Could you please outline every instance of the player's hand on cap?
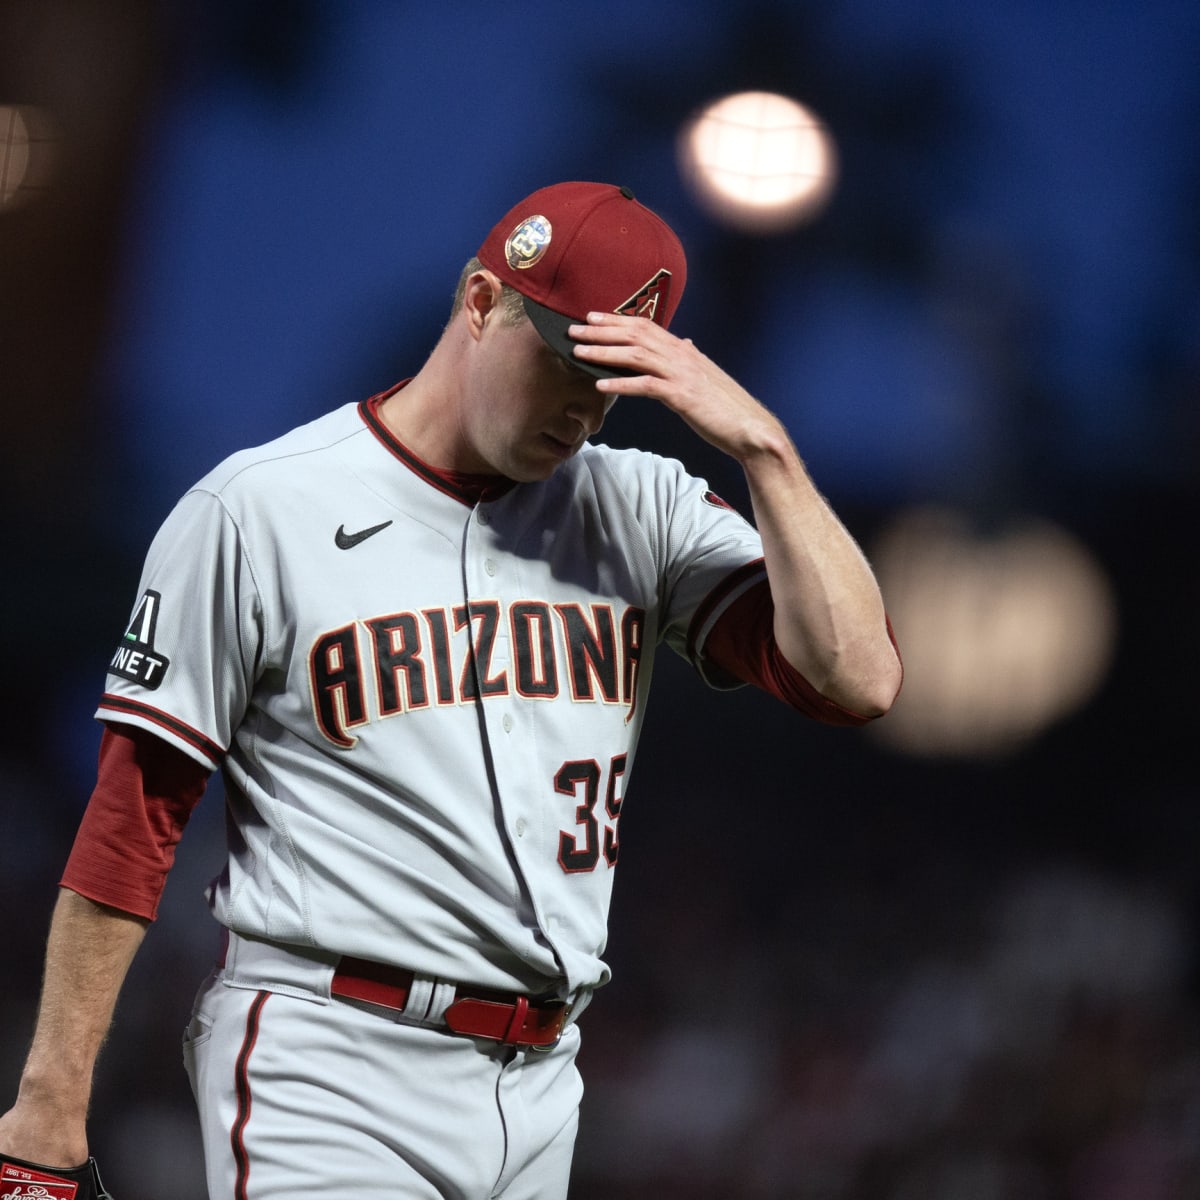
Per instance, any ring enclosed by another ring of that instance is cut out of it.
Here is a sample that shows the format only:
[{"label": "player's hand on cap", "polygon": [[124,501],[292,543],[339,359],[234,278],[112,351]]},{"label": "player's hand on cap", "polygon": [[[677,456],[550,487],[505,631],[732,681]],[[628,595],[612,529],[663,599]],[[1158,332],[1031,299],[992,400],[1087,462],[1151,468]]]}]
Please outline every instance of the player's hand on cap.
[{"label": "player's hand on cap", "polygon": [[587,323],[571,325],[569,334],[577,343],[576,358],[628,372],[626,376],[597,379],[597,389],[612,395],[640,395],[659,400],[689,424],[701,437],[741,462],[789,440],[780,421],[718,365],[701,352],[690,339],[679,337],[644,317],[605,313],[589,313]]}]

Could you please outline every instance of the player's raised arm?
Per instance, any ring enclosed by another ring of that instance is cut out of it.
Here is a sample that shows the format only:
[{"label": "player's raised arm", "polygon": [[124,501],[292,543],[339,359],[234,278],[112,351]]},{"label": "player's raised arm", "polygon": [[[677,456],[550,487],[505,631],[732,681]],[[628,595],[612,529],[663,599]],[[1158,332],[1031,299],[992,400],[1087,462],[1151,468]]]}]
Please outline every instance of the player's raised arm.
[{"label": "player's raised arm", "polygon": [[774,415],[691,343],[642,318],[593,312],[586,324],[570,326],[579,360],[631,372],[627,377],[597,379],[596,389],[608,394],[628,393],[658,399],[688,423],[702,437],[737,460],[745,472],[764,552],[775,611],[775,636],[785,657],[823,696],[860,715],[875,716],[888,711],[901,685],[901,666],[887,628],[882,598],[870,566],[852,537],[814,485],[784,426]]},{"label": "player's raised arm", "polygon": [[117,997],[149,922],[144,919],[100,905],[64,887],[56,903],[48,939],[42,995],[33,1041],[22,1075],[16,1104],[0,1118],[0,1154],[54,1166],[76,1167],[89,1159],[85,1126],[96,1060],[112,1019]]}]

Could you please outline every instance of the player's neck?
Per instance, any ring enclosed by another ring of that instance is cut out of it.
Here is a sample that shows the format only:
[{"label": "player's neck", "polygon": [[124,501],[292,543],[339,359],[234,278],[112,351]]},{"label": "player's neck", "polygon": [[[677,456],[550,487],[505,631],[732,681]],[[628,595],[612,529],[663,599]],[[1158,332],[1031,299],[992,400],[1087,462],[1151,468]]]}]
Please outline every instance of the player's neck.
[{"label": "player's neck", "polygon": [[450,406],[434,402],[428,391],[422,388],[419,376],[385,399],[378,407],[377,415],[389,432],[407,449],[430,466],[445,470],[462,470],[458,460],[462,457],[457,451],[452,437],[439,417]]},{"label": "player's neck", "polygon": [[428,465],[443,471],[473,474],[489,473],[489,467],[478,458],[461,434],[459,411],[462,398],[453,364],[453,348],[444,336],[419,372],[403,387],[393,392],[378,407],[377,414],[390,433],[410,451]]}]

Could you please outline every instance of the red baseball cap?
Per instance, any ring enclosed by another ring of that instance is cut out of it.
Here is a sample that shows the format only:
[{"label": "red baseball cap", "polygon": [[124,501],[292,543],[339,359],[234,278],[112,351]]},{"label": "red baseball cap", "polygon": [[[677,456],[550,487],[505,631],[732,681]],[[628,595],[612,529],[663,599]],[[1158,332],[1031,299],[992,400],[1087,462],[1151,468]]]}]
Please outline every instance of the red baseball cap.
[{"label": "red baseball cap", "polygon": [[565,182],[537,190],[510,210],[492,230],[476,254],[484,266],[523,295],[528,316],[545,341],[563,357],[596,377],[627,375],[634,372],[597,367],[573,357],[574,342],[567,334],[568,325],[584,322],[589,311],[613,312],[645,316],[667,328],[686,284],[686,257],[678,237],[659,216],[636,200],[629,188],[589,182]]}]

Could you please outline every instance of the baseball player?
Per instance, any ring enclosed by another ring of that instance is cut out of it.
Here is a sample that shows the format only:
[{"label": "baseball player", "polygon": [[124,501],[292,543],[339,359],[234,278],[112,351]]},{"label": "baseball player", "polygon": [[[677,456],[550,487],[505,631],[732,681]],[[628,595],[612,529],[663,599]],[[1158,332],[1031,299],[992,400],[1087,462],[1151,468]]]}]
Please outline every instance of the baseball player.
[{"label": "baseball player", "polygon": [[[657,649],[666,643],[718,689],[754,683],[812,718],[859,725],[887,711],[900,687],[901,667],[873,575],[856,545],[814,487],[780,422],[692,344],[668,331],[687,277],[684,251],[668,226],[624,188],[574,181],[536,190],[500,220],[463,271],[448,326],[413,378],[225,461],[183,496],[150,548],[129,623],[109,665],[98,781],[67,865],[50,932],[42,1006],[16,1104],[0,1121],[0,1151],[46,1171],[87,1162],[85,1116],[94,1062],[129,963],[155,910],[180,834],[212,771],[225,774],[229,860],[208,894],[224,943],[217,968],[200,989],[184,1044],[200,1115],[210,1196],[254,1200],[302,1196],[521,1198],[565,1196],[582,1089],[576,1066],[580,1016],[610,973],[602,957],[623,812]],[[756,520],[752,526],[674,460],[591,443],[618,395],[662,404],[744,468]]]}]

